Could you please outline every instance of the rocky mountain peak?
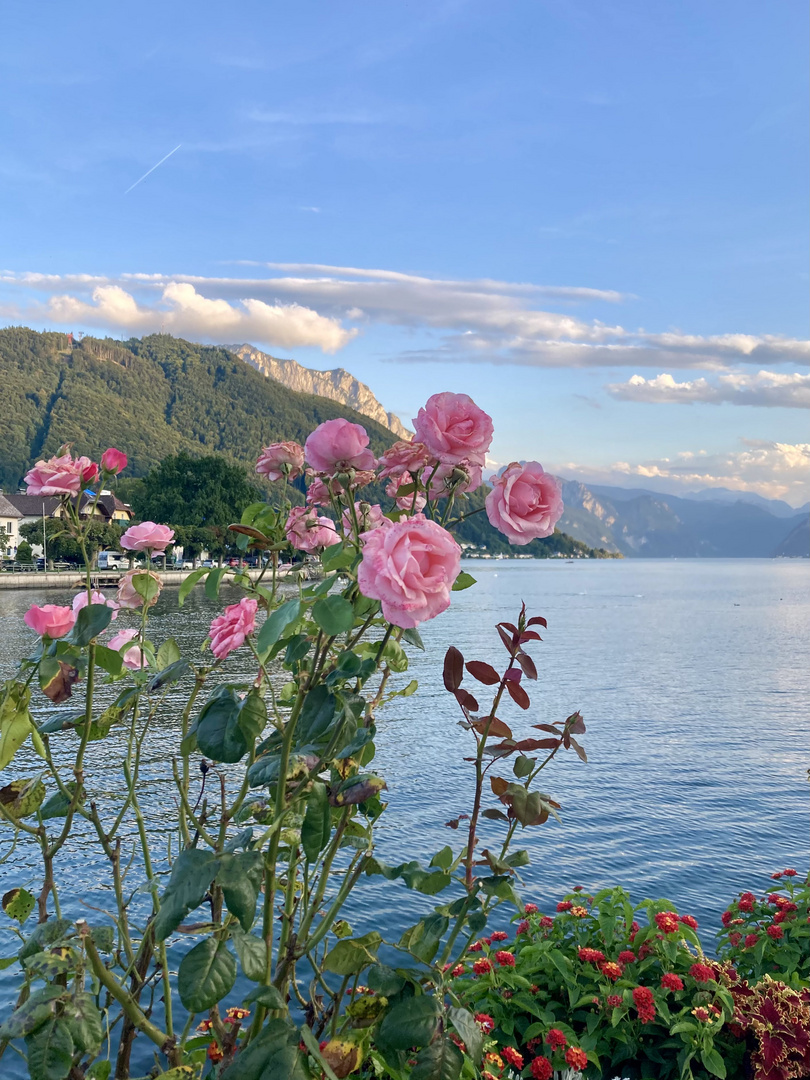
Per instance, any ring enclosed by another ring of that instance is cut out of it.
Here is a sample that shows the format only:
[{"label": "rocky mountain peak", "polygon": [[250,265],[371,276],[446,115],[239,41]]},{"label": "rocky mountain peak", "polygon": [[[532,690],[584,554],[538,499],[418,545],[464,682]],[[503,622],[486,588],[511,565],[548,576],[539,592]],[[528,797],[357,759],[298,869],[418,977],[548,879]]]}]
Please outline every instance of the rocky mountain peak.
[{"label": "rocky mountain peak", "polygon": [[342,368],[322,371],[307,368],[292,359],[280,359],[265,353],[248,344],[224,346],[261,373],[295,391],[321,396],[345,405],[389,428],[398,438],[410,439],[412,435],[395,414],[386,411],[368,387]]}]

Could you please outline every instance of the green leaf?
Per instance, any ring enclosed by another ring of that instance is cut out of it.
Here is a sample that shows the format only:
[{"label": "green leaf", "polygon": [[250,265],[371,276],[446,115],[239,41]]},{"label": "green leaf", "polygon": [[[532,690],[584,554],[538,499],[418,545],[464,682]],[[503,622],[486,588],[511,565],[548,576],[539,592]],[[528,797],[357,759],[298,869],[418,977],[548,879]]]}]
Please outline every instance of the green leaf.
[{"label": "green leaf", "polygon": [[307,1080],[311,1075],[304,1065],[304,1059],[298,1048],[300,1037],[298,1030],[286,1020],[272,1019],[264,1026],[257,1037],[250,1043],[222,1073],[221,1080]]},{"label": "green leaf", "polygon": [[22,926],[31,914],[35,904],[35,897],[25,889],[17,887],[10,890],[2,896],[2,909],[8,917],[18,922]]},{"label": "green leaf", "polygon": [[421,1050],[416,1057],[414,1067],[410,1074],[410,1080],[456,1080],[460,1075],[464,1062],[463,1057],[459,1049],[452,1040],[444,1036]]},{"label": "green leaf", "polygon": [[183,958],[178,969],[178,990],[182,1003],[190,1013],[204,1012],[227,996],[235,983],[237,972],[236,963],[225,943],[212,936],[205,939],[192,948]]},{"label": "green leaf", "polygon": [[174,638],[168,638],[160,647],[157,654],[157,665],[160,671],[181,660],[181,652]]},{"label": "green leaf", "polygon": [[112,1067],[112,1063],[108,1060],[98,1060],[90,1066],[85,1075],[87,1080],[109,1080]]},{"label": "green leaf", "polygon": [[187,597],[196,584],[206,575],[209,573],[209,568],[200,568],[193,571],[185,578],[180,587],[178,597],[178,605],[182,607]]},{"label": "green leaf", "polygon": [[263,861],[261,853],[252,851],[238,854],[224,854],[220,856],[216,880],[223,890],[224,899],[230,913],[236,916],[245,932],[250,930],[254,921],[258,896],[263,877]]},{"label": "green leaf", "polygon": [[408,628],[403,631],[402,635],[402,639],[408,643],[425,652],[425,646],[420,634],[416,628]]},{"label": "green leaf", "polygon": [[[267,950],[265,941],[253,933],[232,933],[232,938],[242,970],[246,978],[253,982],[262,982],[266,976],[266,968]],[[276,991],[280,1000],[281,995]]]},{"label": "green leaf", "polygon": [[53,1016],[57,1001],[61,999],[67,992],[60,986],[47,985],[32,993],[28,999],[11,1013],[0,1026],[0,1039],[14,1039],[23,1037],[33,1032]]},{"label": "green leaf", "polygon": [[174,863],[168,885],[160,901],[160,908],[154,922],[154,933],[157,941],[163,941],[175,930],[189,912],[199,906],[217,873],[219,860],[214,852],[194,848],[188,848],[181,852]]},{"label": "green leaf", "polygon": [[0,709],[0,770],[4,769],[11,761],[19,748],[34,729],[28,709],[30,698],[30,689],[9,680],[4,687],[4,694]]},{"label": "green leaf", "polygon": [[319,627],[330,637],[335,637],[350,630],[354,623],[354,611],[352,606],[342,595],[334,594],[316,601],[312,609],[312,616]]},{"label": "green leaf", "polygon": [[196,724],[196,741],[200,752],[217,762],[228,763],[236,763],[248,752],[248,745],[239,722],[241,711],[241,700],[233,688],[223,684],[215,689],[202,709]]},{"label": "green leaf", "polygon": [[476,584],[476,579],[469,574],[461,570],[452,587],[452,591],[462,591]]},{"label": "green leaf", "polygon": [[382,940],[379,933],[373,931],[359,938],[340,940],[330,951],[323,960],[324,969],[343,976],[359,973],[366,967],[376,961],[376,952]]},{"label": "green leaf", "polygon": [[300,744],[317,743],[327,735],[337,712],[337,699],[324,684],[317,684],[306,696],[299,717],[296,735]]},{"label": "green leaf", "polygon": [[279,990],[273,986],[261,985],[254,988],[247,996],[244,1000],[245,1004],[256,1003],[262,1005],[271,1010],[279,1010],[286,1009],[286,1004]]},{"label": "green leaf", "polygon": [[519,754],[515,759],[513,765],[513,772],[516,777],[521,778],[527,776],[533,771],[535,760]]},{"label": "green leaf", "polygon": [[390,998],[399,993],[405,985],[405,979],[388,966],[380,964],[374,964],[367,972],[366,981],[369,987],[381,995]]},{"label": "green leaf", "polygon": [[227,572],[227,567],[221,567],[210,570],[205,586],[205,593],[207,598],[211,600],[217,600],[219,589],[223,578]]},{"label": "green leaf", "polygon": [[301,613],[301,601],[294,599],[284,603],[271,613],[261,628],[257,640],[257,649],[261,654],[270,649],[282,636],[287,627],[296,621]]},{"label": "green leaf", "polygon": [[481,1028],[470,1011],[464,1008],[449,1007],[448,1016],[456,1031],[464,1043],[471,1058],[476,1065],[480,1066],[483,1049],[483,1033]]},{"label": "green leaf", "polygon": [[404,934],[401,943],[420,960],[427,964],[431,962],[448,927],[449,921],[447,917],[437,912],[422,920]]},{"label": "green leaf", "polygon": [[109,626],[113,615],[113,609],[104,604],[89,604],[79,610],[73,629],[65,640],[71,644],[81,648],[86,646]]},{"label": "green leaf", "polygon": [[0,803],[8,816],[16,820],[20,820],[34,814],[44,801],[46,790],[43,782],[37,776],[26,780],[22,779],[13,781],[0,788]]},{"label": "green leaf", "polygon": [[354,550],[350,547],[340,543],[329,546],[321,555],[321,564],[325,572],[329,573],[350,566],[354,560],[355,556]]},{"label": "green leaf", "polygon": [[306,859],[311,863],[315,862],[318,856],[328,843],[331,835],[331,813],[327,788],[323,783],[315,782],[309,794],[301,830],[301,839]]},{"label": "green leaf", "polygon": [[393,1049],[406,1050],[414,1046],[425,1046],[431,1042],[437,1032],[439,1023],[439,1005],[435,998],[423,994],[398,1002],[385,1015],[379,1029],[379,1040]]},{"label": "green leaf", "polygon": [[261,736],[267,723],[267,706],[263,697],[257,690],[252,690],[241,701],[238,707],[237,722],[248,747]]},{"label": "green leaf", "polygon": [[121,654],[100,644],[97,644],[95,654],[96,664],[109,674],[115,677],[121,674],[123,667],[123,662]]},{"label": "green leaf", "polygon": [[[152,693],[172,683],[179,681],[190,669],[190,665],[187,660],[181,658],[163,668],[150,678],[146,686],[147,693]],[[160,660],[160,651],[157,658],[157,663],[159,668],[161,667]]]},{"label": "green leaf", "polygon": [[[68,1023],[63,1018],[53,1017],[34,1033],[26,1037],[27,1056],[30,1080],[65,1080],[72,1066],[74,1046]],[[79,614],[89,609],[84,607]]]},{"label": "green leaf", "polygon": [[727,1074],[724,1061],[720,1053],[713,1047],[707,1047],[700,1050],[700,1056],[703,1064],[707,1071],[724,1080]]},{"label": "green leaf", "polygon": [[144,603],[148,604],[156,599],[160,592],[162,587],[161,581],[153,576],[150,572],[135,573],[131,579],[132,587]]},{"label": "green leaf", "polygon": [[75,933],[75,927],[73,923],[66,919],[53,918],[44,923],[38,924],[18,953],[20,960],[24,960],[49,947],[63,941]]},{"label": "green leaf", "polygon": [[452,865],[454,860],[454,852],[448,844],[433,856],[429,864],[432,867],[438,867],[447,872]]},{"label": "green leaf", "polygon": [[99,1051],[103,1037],[102,1018],[93,996],[86,992],[79,992],[66,1003],[64,1017],[67,1023],[75,1049],[94,1057]]}]

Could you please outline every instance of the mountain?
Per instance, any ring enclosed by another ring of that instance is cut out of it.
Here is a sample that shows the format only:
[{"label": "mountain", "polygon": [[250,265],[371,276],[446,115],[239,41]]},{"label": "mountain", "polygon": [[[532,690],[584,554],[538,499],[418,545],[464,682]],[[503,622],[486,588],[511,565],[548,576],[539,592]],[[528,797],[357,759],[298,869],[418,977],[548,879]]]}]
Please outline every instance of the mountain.
[{"label": "mountain", "polygon": [[771,554],[775,557],[810,557],[810,517],[799,522],[776,548]]},{"label": "mountain", "polygon": [[306,368],[294,360],[276,358],[259,350],[248,344],[225,346],[232,352],[265,376],[295,391],[327,398],[348,406],[363,415],[371,418],[401,438],[410,438],[412,433],[407,430],[396,415],[385,410],[368,387],[342,368],[320,371]]},{"label": "mountain", "polygon": [[766,498],[754,492],[741,491],[718,487],[688,493],[684,496],[690,500],[709,501],[732,503],[738,501],[747,502],[759,506],[775,516],[785,518],[792,517],[800,513],[810,513],[810,501],[797,509],[783,500]]},{"label": "mountain", "polygon": [[735,501],[699,499],[667,495],[642,489],[627,489],[562,480],[565,512],[559,523],[560,529],[591,546],[645,557],[771,557],[793,531],[807,524],[808,513],[791,509],[791,517],[777,514],[759,504],[740,499]]},{"label": "mountain", "polygon": [[85,337],[80,343],[63,334],[13,327],[0,330],[0,377],[3,437],[0,441],[0,488],[14,491],[33,460],[55,453],[61,443],[72,442],[76,452],[96,457],[110,444],[124,450],[130,459],[127,476],[142,476],[165,457],[185,450],[193,454],[221,453],[251,471],[262,445],[286,439],[302,442],[318,423],[341,416],[362,424],[369,432],[372,449],[379,453],[393,441],[388,428],[332,400],[295,391],[266,378],[224,348],[202,346],[161,334],[122,342]]}]

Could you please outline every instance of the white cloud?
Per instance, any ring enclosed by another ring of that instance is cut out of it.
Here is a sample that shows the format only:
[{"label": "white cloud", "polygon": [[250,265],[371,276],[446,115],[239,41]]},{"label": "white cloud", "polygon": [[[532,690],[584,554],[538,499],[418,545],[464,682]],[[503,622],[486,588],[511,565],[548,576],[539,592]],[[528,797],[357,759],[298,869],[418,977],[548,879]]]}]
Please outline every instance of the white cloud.
[{"label": "white cloud", "polygon": [[269,343],[284,348],[315,346],[330,354],[346,345],[358,331],[343,328],[339,321],[296,303],[270,304],[256,298],[242,298],[236,306],[223,299],[210,299],[202,295],[189,282],[168,282],[162,290],[163,305],[141,306],[133,295],[118,285],[100,285],[93,288],[92,303],[67,294],[51,297],[46,309],[47,315],[55,322],[67,325],[84,324],[141,334],[162,331],[196,339],[220,341],[249,340]]},{"label": "white cloud", "polygon": [[[655,333],[580,317],[564,309],[576,303],[617,303],[627,298],[614,290],[481,280],[440,279],[388,270],[313,264],[264,264],[273,273],[266,277],[241,278],[132,273],[101,279],[87,275],[0,274],[0,283],[42,293],[68,290],[77,303],[95,287],[117,287],[137,295],[141,323],[151,320],[168,327],[162,303],[176,287],[191,286],[201,301],[221,305],[207,321],[195,307],[194,319],[175,317],[175,332],[189,333],[201,318],[210,337],[221,331],[222,341],[257,338],[253,323],[242,314],[240,330],[230,324],[248,297],[277,313],[272,320],[267,313],[262,326],[274,321],[278,333],[282,324],[299,328],[282,338],[263,337],[258,340],[288,346],[316,344],[330,352],[345,345],[354,333],[341,325],[361,312],[363,322],[428,331],[441,335],[433,347],[399,354],[402,362],[459,362],[571,368],[634,366],[719,370],[738,365],[810,364],[810,343],[771,335],[729,333],[705,336],[675,332]],[[541,301],[553,301],[564,310],[549,310]],[[216,330],[220,322],[229,323],[228,330]],[[316,341],[310,339],[317,326]]]},{"label": "white cloud", "polygon": [[701,378],[691,381],[677,382],[671,374],[663,373],[649,379],[637,374],[632,376],[626,383],[609,384],[605,387],[614,398],[627,401],[650,403],[678,403],[682,404],[705,403],[773,407],[810,408],[810,374],[792,373],[780,373],[763,370],[755,374],[737,372],[721,375],[714,382]]},{"label": "white cloud", "polygon": [[810,498],[810,443],[794,444],[743,439],[742,449],[718,454],[685,451],[672,458],[655,459],[637,463],[619,461],[602,468],[589,467],[573,462],[549,464],[551,470],[568,479],[578,479],[585,482],[645,487],[649,481],[650,486],[676,494],[706,487],[725,487],[735,490],[755,492],[769,498],[781,498],[794,505],[801,505]]}]

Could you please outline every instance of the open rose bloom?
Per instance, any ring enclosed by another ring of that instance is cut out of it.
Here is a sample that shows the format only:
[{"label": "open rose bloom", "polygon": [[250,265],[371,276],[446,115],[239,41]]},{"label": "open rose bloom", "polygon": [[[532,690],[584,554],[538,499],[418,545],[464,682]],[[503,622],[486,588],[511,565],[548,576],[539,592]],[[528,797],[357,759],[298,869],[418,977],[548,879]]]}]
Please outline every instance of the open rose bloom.
[{"label": "open rose bloom", "polygon": [[256,599],[245,597],[238,603],[226,607],[223,613],[212,621],[210,629],[211,650],[218,659],[223,659],[243,645],[247,637],[254,632],[258,604]]},{"label": "open rose bloom", "polygon": [[545,472],[538,462],[529,462],[524,465],[512,462],[501,475],[492,477],[493,488],[486,499],[486,510],[490,523],[507,537],[513,544],[524,545],[533,540],[551,535],[564,509],[561,491],[555,478]]},{"label": "open rose bloom", "polygon": [[42,606],[32,605],[24,616],[24,623],[41,636],[46,636],[52,639],[62,638],[72,630],[76,620],[76,612],[70,607],[47,604]]},{"label": "open rose bloom", "polygon": [[121,547],[133,551],[142,551],[163,552],[174,538],[174,530],[164,525],[148,521],[131,527],[125,531],[120,540]]},{"label": "open rose bloom", "polygon": [[92,483],[99,477],[99,466],[86,457],[73,458],[69,451],[46,460],[40,460],[26,475],[24,479],[27,486],[27,494],[34,496],[77,496],[85,485]]}]

